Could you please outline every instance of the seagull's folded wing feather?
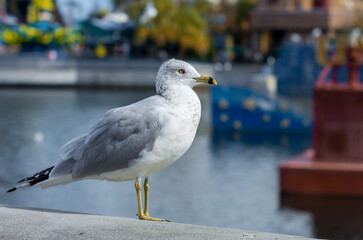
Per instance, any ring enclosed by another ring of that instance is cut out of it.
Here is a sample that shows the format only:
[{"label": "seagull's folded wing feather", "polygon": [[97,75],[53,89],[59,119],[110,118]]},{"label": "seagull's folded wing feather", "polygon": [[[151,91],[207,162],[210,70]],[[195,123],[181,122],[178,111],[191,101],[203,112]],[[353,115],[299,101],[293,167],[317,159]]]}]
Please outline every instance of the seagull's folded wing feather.
[{"label": "seagull's folded wing feather", "polygon": [[161,126],[158,111],[152,111],[138,104],[134,104],[124,107],[110,110],[105,114],[95,126],[91,129],[87,135],[82,135],[72,140],[61,149],[63,161],[58,164],[52,172],[52,176],[62,175],[66,173],[72,173],[73,177],[80,178],[97,175],[105,172],[109,172],[129,167],[132,161],[137,159],[143,150],[150,151],[153,149],[155,142],[161,131]]}]

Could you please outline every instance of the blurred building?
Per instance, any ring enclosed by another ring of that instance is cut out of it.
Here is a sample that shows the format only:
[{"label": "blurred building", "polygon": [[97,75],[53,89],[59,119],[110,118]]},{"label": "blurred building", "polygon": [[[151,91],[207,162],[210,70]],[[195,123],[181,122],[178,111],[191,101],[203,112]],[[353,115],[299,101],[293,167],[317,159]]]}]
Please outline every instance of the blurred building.
[{"label": "blurred building", "polygon": [[298,41],[309,41],[311,38],[311,33],[314,28],[319,32],[327,32],[330,30],[349,30],[355,25],[358,15],[363,9],[363,2],[358,0],[258,0],[258,6],[251,14],[251,27],[254,32],[253,37],[253,50],[267,54],[274,49],[278,48],[285,39],[290,39],[292,35]]}]

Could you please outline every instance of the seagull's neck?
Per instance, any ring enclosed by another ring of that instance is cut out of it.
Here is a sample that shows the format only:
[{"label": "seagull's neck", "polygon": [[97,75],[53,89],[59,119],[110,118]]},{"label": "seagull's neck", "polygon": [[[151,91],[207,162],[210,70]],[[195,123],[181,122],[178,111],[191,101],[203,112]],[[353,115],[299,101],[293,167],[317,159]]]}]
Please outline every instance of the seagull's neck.
[{"label": "seagull's neck", "polygon": [[175,86],[167,87],[158,92],[157,90],[157,94],[161,96],[172,104],[177,105],[181,104],[182,105],[190,103],[196,102],[200,103],[199,98],[191,87],[183,85],[179,85]]},{"label": "seagull's neck", "polygon": [[188,116],[195,126],[196,127],[198,126],[201,114],[201,106],[199,98],[192,88],[188,86],[182,85],[177,86],[173,86],[169,88],[165,88],[164,91],[157,93],[162,97],[171,105],[173,109],[179,109],[182,114],[186,117]]}]

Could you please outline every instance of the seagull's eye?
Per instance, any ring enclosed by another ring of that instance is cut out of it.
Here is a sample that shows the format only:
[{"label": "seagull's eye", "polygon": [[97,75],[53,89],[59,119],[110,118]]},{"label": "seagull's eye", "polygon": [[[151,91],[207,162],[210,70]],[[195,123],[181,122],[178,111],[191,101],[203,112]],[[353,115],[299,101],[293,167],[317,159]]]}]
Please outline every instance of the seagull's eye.
[{"label": "seagull's eye", "polygon": [[177,71],[181,74],[184,74],[185,72],[185,70],[184,69],[180,69]]}]

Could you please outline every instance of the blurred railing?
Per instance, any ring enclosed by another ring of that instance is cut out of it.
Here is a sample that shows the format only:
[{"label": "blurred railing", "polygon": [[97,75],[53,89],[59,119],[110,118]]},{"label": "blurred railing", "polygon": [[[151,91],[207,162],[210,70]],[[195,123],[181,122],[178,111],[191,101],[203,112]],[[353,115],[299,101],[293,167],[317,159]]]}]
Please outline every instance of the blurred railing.
[{"label": "blurred railing", "polygon": [[[317,61],[321,64],[325,66],[322,71],[321,71],[315,84],[315,89],[326,88],[356,89],[360,89],[362,87],[359,81],[359,70],[361,67],[363,45],[359,42],[352,44],[347,44],[347,39],[341,37],[336,39],[335,49],[333,49],[334,53],[329,57],[326,50],[326,46],[330,40],[325,36],[318,39],[317,50]],[[339,81],[339,70],[344,68],[348,69],[347,76],[344,76],[344,81]]]},{"label": "blurred railing", "polygon": [[[155,84],[156,73],[163,61],[154,59],[116,59],[110,58],[106,59],[74,58],[60,58],[56,60],[50,60],[46,57],[23,54],[25,55],[0,57],[0,86],[43,86],[82,87],[121,88],[126,87],[149,88],[154,88]],[[192,62],[193,66],[200,72],[204,74],[214,76],[213,64],[198,62]]]}]

